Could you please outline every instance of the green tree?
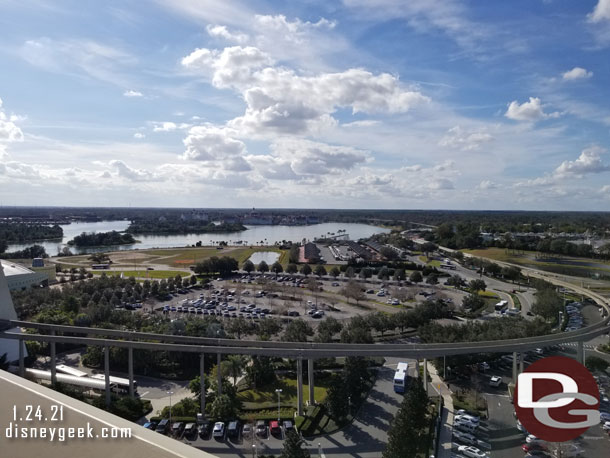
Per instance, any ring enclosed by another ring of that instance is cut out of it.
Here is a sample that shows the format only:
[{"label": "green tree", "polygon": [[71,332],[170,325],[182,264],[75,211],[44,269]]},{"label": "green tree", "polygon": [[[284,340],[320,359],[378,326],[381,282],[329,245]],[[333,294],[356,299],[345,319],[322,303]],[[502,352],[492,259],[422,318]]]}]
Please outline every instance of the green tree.
[{"label": "green tree", "polygon": [[229,355],[225,361],[223,361],[223,364],[226,368],[227,373],[233,378],[233,385],[236,386],[237,378],[241,375],[246,363],[246,357],[242,355]]},{"label": "green tree", "polygon": [[316,276],[321,277],[327,275],[327,273],[326,268],[322,265],[317,265],[314,272]]},{"label": "green tree", "polygon": [[304,448],[305,440],[297,433],[295,429],[291,429],[286,435],[282,452],[279,458],[310,458],[310,454],[308,450]]},{"label": "green tree", "polygon": [[288,323],[282,336],[282,341],[295,342],[306,342],[308,337],[313,335],[314,331],[308,323],[301,319],[295,319]]},{"label": "green tree", "polygon": [[344,380],[341,376],[334,374],[331,378],[325,401],[325,404],[331,417],[337,420],[340,420],[346,417],[348,413],[348,405],[349,401],[347,392],[344,388]]},{"label": "green tree", "polygon": [[249,274],[256,269],[253,263],[249,259],[245,261],[242,266],[242,270],[243,270]]},{"label": "green tree", "polygon": [[340,274],[340,270],[337,266],[333,266],[330,270],[329,273],[332,277],[336,279]]},{"label": "green tree", "polygon": [[238,412],[235,407],[235,404],[231,398],[226,394],[222,394],[216,397],[212,403],[210,409],[210,414],[213,418],[222,419],[232,418],[236,417]]},{"label": "green tree", "polygon": [[597,356],[588,356],[585,362],[585,366],[592,372],[605,372],[610,365],[606,360]]},{"label": "green tree", "polygon": [[294,274],[297,273],[298,269],[297,265],[293,263],[291,263],[287,265],[286,269],[286,273],[290,274]]},{"label": "green tree", "polygon": [[426,284],[434,285],[438,284],[438,276],[435,274],[430,274],[426,279]]},{"label": "green tree", "polygon": [[409,280],[414,283],[420,283],[423,279],[423,277],[420,271],[416,270],[412,272],[409,277]]},{"label": "green tree", "polygon": [[545,288],[537,290],[536,298],[531,310],[534,314],[539,315],[548,320],[554,321],[558,319],[558,315],[559,311],[563,310],[563,301],[553,288]]},{"label": "green tree", "polygon": [[354,299],[357,303],[365,298],[364,292],[360,286],[356,281],[349,280],[345,286],[341,289],[341,293],[348,299],[348,303],[350,299]]},{"label": "green tree", "polygon": [[277,274],[281,273],[283,272],[283,268],[280,262],[279,261],[275,261],[271,267],[271,271]]},{"label": "green tree", "polygon": [[316,341],[329,343],[332,342],[332,337],[336,334],[340,333],[343,327],[343,325],[338,320],[333,317],[328,316],[318,324],[317,332]]},{"label": "green tree", "polygon": [[257,267],[258,272],[265,273],[269,271],[269,267],[267,263],[264,260],[260,262]]},{"label": "green tree", "polygon": [[479,291],[485,291],[487,287],[486,283],[483,280],[479,279],[472,279],[468,284],[468,288],[469,288],[471,292],[476,293]]},{"label": "green tree", "polygon": [[300,272],[300,273],[307,277],[309,275],[312,273],[312,270],[309,264],[305,264],[301,267]]},{"label": "green tree", "polygon": [[475,293],[471,293],[463,299],[462,304],[463,307],[474,311],[484,307],[485,305],[485,301],[482,297]]},{"label": "green tree", "polygon": [[406,274],[404,269],[400,268],[395,270],[394,273],[393,279],[396,281],[404,281],[406,278]]}]

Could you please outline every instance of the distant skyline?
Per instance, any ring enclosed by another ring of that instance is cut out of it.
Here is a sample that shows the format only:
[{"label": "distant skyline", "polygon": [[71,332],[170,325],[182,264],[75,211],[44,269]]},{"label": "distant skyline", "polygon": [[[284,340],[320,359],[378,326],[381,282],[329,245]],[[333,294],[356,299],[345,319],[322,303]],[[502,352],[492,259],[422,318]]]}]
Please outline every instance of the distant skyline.
[{"label": "distant skyline", "polygon": [[323,208],[511,210],[610,210],[610,0],[493,0],[482,2],[471,0],[363,0],[282,2],[268,1],[152,0],[148,1],[4,0],[0,6],[0,205],[221,208]]}]

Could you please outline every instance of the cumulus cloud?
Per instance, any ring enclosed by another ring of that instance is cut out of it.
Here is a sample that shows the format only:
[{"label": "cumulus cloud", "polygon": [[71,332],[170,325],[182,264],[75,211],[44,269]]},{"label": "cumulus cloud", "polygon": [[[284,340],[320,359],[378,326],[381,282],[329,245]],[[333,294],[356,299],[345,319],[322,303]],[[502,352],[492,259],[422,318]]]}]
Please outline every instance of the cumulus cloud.
[{"label": "cumulus cloud", "polygon": [[454,184],[451,180],[444,178],[439,178],[429,183],[429,188],[435,190],[449,190],[454,189]]},{"label": "cumulus cloud", "polygon": [[416,91],[402,87],[397,77],[386,73],[376,75],[363,69],[350,69],[337,73],[323,73],[313,76],[301,76],[291,69],[275,66],[270,56],[257,48],[235,46],[221,50],[197,49],[183,59],[182,64],[188,68],[199,69],[211,77],[212,84],[219,88],[232,88],[241,93],[246,103],[246,110],[243,116],[234,119],[227,124],[243,133],[258,134],[302,134],[318,131],[338,124],[332,115],[337,109],[348,108],[354,113],[404,113],[416,106],[428,102],[429,98]]},{"label": "cumulus cloud", "polygon": [[465,151],[470,151],[479,149],[482,144],[492,141],[494,137],[488,133],[481,131],[465,131],[459,126],[455,126],[447,131],[446,135],[439,141],[439,145],[459,149]]},{"label": "cumulus cloud", "polygon": [[135,181],[153,181],[157,179],[154,174],[146,170],[142,169],[136,169],[129,166],[124,162],[120,160],[112,160],[107,164],[114,169],[118,177],[127,179]]},{"label": "cumulus cloud", "polygon": [[205,28],[210,36],[216,38],[221,38],[225,40],[242,44],[249,40],[249,35],[242,33],[233,33],[228,30],[226,26],[220,25],[209,25]]},{"label": "cumulus cloud", "polygon": [[134,138],[137,139],[142,139],[146,137],[146,135],[140,132],[136,132],[135,134],[134,132]]},{"label": "cumulus cloud", "polygon": [[610,0],[599,0],[595,7],[593,11],[587,16],[590,21],[595,23],[605,21],[610,21]]},{"label": "cumulus cloud", "polygon": [[19,127],[15,123],[15,121],[19,121],[20,117],[14,115],[8,116],[3,110],[3,103],[1,98],[0,100],[0,143],[3,142],[9,143],[10,142],[22,142],[24,137],[23,133]]},{"label": "cumulus cloud", "polygon": [[555,171],[555,175],[558,177],[563,177],[572,176],[581,177],[588,174],[600,173],[605,172],[610,170],[610,165],[604,164],[602,160],[601,155],[606,152],[606,150],[597,146],[593,146],[582,151],[579,157],[573,161],[563,161]]},{"label": "cumulus cloud", "polygon": [[516,101],[512,101],[508,106],[505,116],[510,119],[521,121],[537,121],[542,119],[559,117],[562,114],[558,112],[548,113],[550,114],[545,113],[540,99],[536,97],[530,97],[528,102],[520,104]]},{"label": "cumulus cloud", "polygon": [[562,76],[563,80],[570,81],[583,79],[587,79],[593,76],[593,72],[592,72],[580,67],[575,67],[570,70],[563,73]]},{"label": "cumulus cloud", "polygon": [[353,169],[354,167],[367,161],[368,153],[352,147],[331,145],[298,138],[284,138],[274,141],[271,145],[271,154],[266,156],[249,156],[248,160],[256,165],[261,174],[267,178],[284,179],[303,179],[318,175],[337,174]]},{"label": "cumulus cloud", "polygon": [[142,92],[133,90],[126,90],[123,94],[123,96],[132,98],[135,97],[143,97],[143,96]]},{"label": "cumulus cloud", "polygon": [[490,180],[484,180],[478,185],[478,189],[485,190],[491,189],[495,189],[499,186],[496,183]]},{"label": "cumulus cloud", "polygon": [[185,123],[179,123],[179,124],[169,121],[164,122],[153,122],[153,132],[170,132],[178,130],[182,130],[191,127],[191,124]]},{"label": "cumulus cloud", "polygon": [[186,149],[182,157],[182,159],[203,162],[215,162],[216,168],[236,172],[251,171],[251,166],[243,157],[247,152],[245,143],[234,137],[235,132],[228,128],[209,125],[194,126],[189,130],[189,134],[183,141]]}]

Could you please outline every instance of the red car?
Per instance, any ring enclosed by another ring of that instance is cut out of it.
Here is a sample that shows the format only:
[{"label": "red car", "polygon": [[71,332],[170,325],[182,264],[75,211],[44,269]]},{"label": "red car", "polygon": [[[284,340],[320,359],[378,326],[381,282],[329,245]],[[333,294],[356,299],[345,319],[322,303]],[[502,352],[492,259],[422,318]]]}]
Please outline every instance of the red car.
[{"label": "red car", "polygon": [[269,429],[271,434],[281,434],[281,428],[278,421],[271,421],[269,425]]},{"label": "red car", "polygon": [[533,451],[546,451],[548,450],[546,446],[539,444],[525,444],[522,446],[522,450],[527,453]]}]

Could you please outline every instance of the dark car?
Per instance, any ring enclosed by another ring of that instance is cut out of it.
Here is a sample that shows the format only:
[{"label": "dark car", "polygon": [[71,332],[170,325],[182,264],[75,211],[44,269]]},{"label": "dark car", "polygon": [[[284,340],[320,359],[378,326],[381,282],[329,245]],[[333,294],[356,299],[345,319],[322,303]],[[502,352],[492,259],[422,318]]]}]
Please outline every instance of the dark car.
[{"label": "dark car", "polygon": [[210,421],[205,420],[204,422],[199,425],[199,436],[203,439],[209,439],[212,434],[212,422]]},{"label": "dark car", "polygon": [[227,436],[231,439],[238,439],[239,437],[240,430],[240,426],[238,421],[231,421],[228,426],[227,431]]},{"label": "dark car", "polygon": [[179,438],[181,437],[184,430],[184,426],[185,426],[183,422],[174,422],[171,427],[171,432],[174,437]]},{"label": "dark car", "polygon": [[184,428],[184,437],[187,439],[192,440],[196,438],[198,432],[196,424],[191,422],[192,423],[187,423]]},{"label": "dark car", "polygon": [[156,432],[163,434],[167,434],[169,427],[169,420],[167,419],[162,419],[158,424],[156,430]]}]

